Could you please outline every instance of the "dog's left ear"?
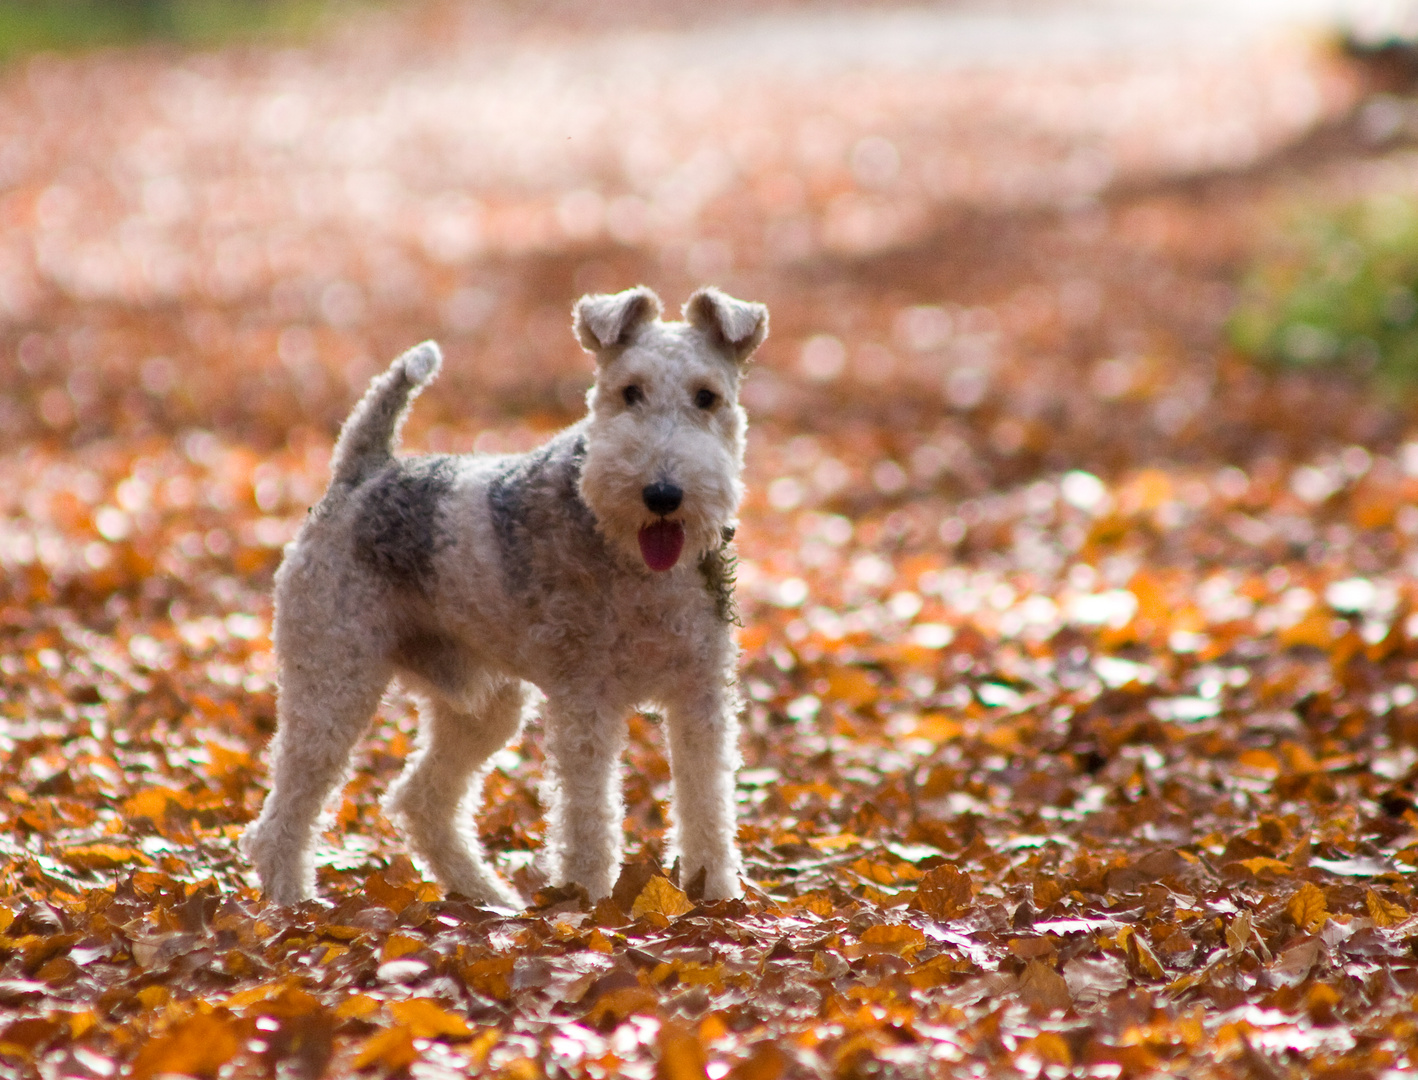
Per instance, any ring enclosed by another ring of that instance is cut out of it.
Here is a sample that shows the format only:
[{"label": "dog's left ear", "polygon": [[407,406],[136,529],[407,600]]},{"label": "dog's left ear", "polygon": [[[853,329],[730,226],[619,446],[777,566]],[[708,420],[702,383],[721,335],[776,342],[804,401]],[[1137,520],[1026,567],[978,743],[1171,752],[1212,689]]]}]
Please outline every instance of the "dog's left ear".
[{"label": "dog's left ear", "polygon": [[685,319],[708,338],[713,345],[725,351],[736,364],[744,364],[766,338],[768,331],[768,310],[764,304],[740,301],[711,286],[696,291],[684,305],[683,312]]}]

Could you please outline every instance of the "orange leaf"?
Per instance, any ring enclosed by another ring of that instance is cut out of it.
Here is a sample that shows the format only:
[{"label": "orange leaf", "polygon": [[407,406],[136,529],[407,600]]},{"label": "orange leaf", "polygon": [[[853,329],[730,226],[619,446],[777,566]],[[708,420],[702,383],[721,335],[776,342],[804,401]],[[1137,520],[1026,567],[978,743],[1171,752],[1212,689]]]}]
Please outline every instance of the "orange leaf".
[{"label": "orange leaf", "polygon": [[618,1023],[631,1014],[654,1015],[660,1004],[659,994],[644,987],[632,986],[609,991],[597,999],[587,1014],[588,1023],[603,1028],[605,1020],[610,1019]]},{"label": "orange leaf", "polygon": [[412,954],[424,948],[424,942],[420,939],[404,934],[393,933],[387,938],[381,952],[381,959],[386,962]]},{"label": "orange leaf", "polygon": [[63,849],[58,855],[67,864],[80,870],[108,870],[134,863],[151,866],[153,860],[137,849],[102,843],[79,845]]},{"label": "orange leaf", "polygon": [[1046,1031],[1021,1044],[1020,1049],[1031,1053],[1045,1063],[1069,1068],[1072,1064],[1072,1053],[1068,1043],[1058,1032]]},{"label": "orange leaf", "polygon": [[212,1076],[236,1054],[242,1042],[232,1019],[199,1012],[174,1027],[167,1034],[151,1040],[142,1047],[132,1065],[130,1075],[133,1080],[143,1080],[163,1074],[179,1074],[204,1077]]},{"label": "orange leaf", "polygon": [[406,1027],[418,1038],[436,1038],[440,1037],[469,1038],[473,1032],[462,1018],[444,1009],[431,998],[415,998],[409,1000],[390,1002],[389,1007],[390,1013],[398,1023]]},{"label": "orange leaf", "polygon": [[355,1068],[364,1069],[380,1064],[391,1071],[403,1070],[419,1060],[420,1054],[413,1044],[414,1035],[408,1027],[398,1026],[378,1032],[365,1041],[355,1059]]},{"label": "orange leaf", "polygon": [[1308,932],[1313,932],[1322,927],[1329,917],[1325,896],[1322,890],[1310,882],[1306,882],[1290,899],[1286,907],[1286,914],[1297,927]]},{"label": "orange leaf", "polygon": [[862,838],[852,833],[843,833],[826,836],[810,837],[807,842],[813,848],[822,852],[830,852],[842,850],[862,843]]},{"label": "orange leaf", "polygon": [[829,672],[827,676],[829,698],[841,701],[850,707],[857,708],[874,700],[880,695],[880,689],[871,674],[865,669],[858,667],[838,667]]},{"label": "orange leaf", "polygon": [[222,1003],[225,1007],[234,1011],[243,1009],[250,1005],[265,1001],[276,997],[294,985],[294,981],[288,977],[252,987],[233,994]]},{"label": "orange leaf", "polygon": [[670,918],[674,918],[694,910],[695,905],[690,901],[685,893],[676,887],[664,876],[656,875],[651,877],[633,903],[630,914],[633,919],[638,919],[648,913],[658,914]]},{"label": "orange leaf", "polygon": [[1249,772],[1273,778],[1281,772],[1281,765],[1279,759],[1269,751],[1261,749],[1249,749],[1240,754],[1237,759],[1237,766]]},{"label": "orange leaf", "polygon": [[657,1037],[658,1059],[656,1063],[656,1080],[705,1080],[707,1063],[704,1050],[696,1033],[678,1021],[671,1020],[663,1024]]},{"label": "orange leaf", "polygon": [[729,1080],[778,1080],[788,1068],[788,1058],[784,1051],[772,1041],[765,1040],[758,1043],[748,1059],[735,1065],[728,1075]]},{"label": "orange leaf", "polygon": [[783,906],[793,912],[805,911],[823,918],[829,918],[835,909],[832,899],[827,893],[813,891],[788,900]]},{"label": "orange leaf", "polygon": [[510,980],[515,960],[512,956],[495,956],[476,961],[463,967],[462,974],[469,987],[478,992],[499,1000],[507,1000],[511,995]]},{"label": "orange leaf", "polygon": [[611,953],[614,948],[613,944],[598,927],[592,929],[586,940],[587,946],[594,951],[604,953]]},{"label": "orange leaf", "polygon": [[1063,897],[1065,891],[1055,880],[1045,878],[1035,882],[1033,888],[1033,900],[1036,907],[1043,909],[1051,906]]},{"label": "orange leaf", "polygon": [[956,975],[973,969],[971,963],[967,960],[945,953],[921,964],[906,973],[905,979],[914,987],[922,989],[945,985],[953,981]]},{"label": "orange leaf", "polygon": [[155,822],[161,822],[170,804],[180,810],[190,808],[191,798],[186,793],[179,790],[159,787],[141,789],[123,803],[124,814],[131,818],[147,818]]},{"label": "orange leaf", "polygon": [[294,985],[288,985],[275,996],[263,1002],[258,1012],[268,1016],[291,1019],[315,1015],[324,1012],[324,1006],[318,998]]},{"label": "orange leaf", "polygon": [[925,933],[915,927],[903,924],[879,924],[866,928],[859,937],[863,946],[874,947],[872,951],[885,951],[908,956],[926,943]]},{"label": "orange leaf", "polygon": [[376,872],[368,877],[364,884],[364,891],[370,900],[396,912],[402,911],[407,905],[418,897],[418,889],[410,884],[392,884],[386,873]]},{"label": "orange leaf", "polygon": [[355,994],[340,1003],[334,1011],[337,1017],[343,1019],[366,1019],[375,1013],[379,1007],[379,1000],[364,994]]},{"label": "orange leaf", "polygon": [[1240,860],[1238,864],[1244,867],[1253,874],[1257,876],[1267,873],[1274,875],[1287,876],[1293,873],[1293,869],[1287,862],[1264,856],[1257,856],[1251,858]]},{"label": "orange leaf", "polygon": [[1325,610],[1317,606],[1297,623],[1280,631],[1278,635],[1279,642],[1283,647],[1310,646],[1327,650],[1335,641],[1334,618]]},{"label": "orange leaf", "polygon": [[1382,928],[1389,928],[1407,921],[1410,916],[1408,911],[1403,906],[1380,897],[1372,890],[1367,890],[1365,896],[1366,906],[1370,916],[1376,925]]}]

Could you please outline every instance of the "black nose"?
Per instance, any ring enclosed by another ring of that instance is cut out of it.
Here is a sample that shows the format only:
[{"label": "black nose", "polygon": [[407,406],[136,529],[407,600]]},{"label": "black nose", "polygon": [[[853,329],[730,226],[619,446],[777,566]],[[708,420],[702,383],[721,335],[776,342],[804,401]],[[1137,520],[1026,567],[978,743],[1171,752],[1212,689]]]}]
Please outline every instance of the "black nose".
[{"label": "black nose", "polygon": [[680,506],[683,496],[682,489],[666,482],[656,482],[645,487],[642,492],[643,501],[650,511],[659,515],[666,515],[674,511]]}]

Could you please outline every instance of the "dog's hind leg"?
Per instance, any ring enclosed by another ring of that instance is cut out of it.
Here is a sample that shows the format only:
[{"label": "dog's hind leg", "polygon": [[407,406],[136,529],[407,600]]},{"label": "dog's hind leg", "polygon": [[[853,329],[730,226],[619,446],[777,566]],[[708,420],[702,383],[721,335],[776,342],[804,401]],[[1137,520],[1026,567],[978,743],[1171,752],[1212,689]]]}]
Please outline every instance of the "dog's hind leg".
[{"label": "dog's hind leg", "polygon": [[272,745],[272,787],[259,817],[242,838],[241,848],[254,862],[269,900],[286,906],[315,896],[313,852],[315,826],[328,797],[345,776],[352,747],[368,726],[392,673],[383,658],[350,651],[337,653],[334,647],[281,664],[277,732]]},{"label": "dog's hind leg", "polygon": [[586,888],[592,900],[608,896],[614,885],[621,861],[625,813],[621,782],[622,758],[627,742],[627,725],[624,717],[566,708],[563,702],[551,700],[545,712],[547,763],[550,776],[548,820],[549,869],[553,884],[579,883]]},{"label": "dog's hind leg", "polygon": [[449,891],[461,893],[478,902],[520,908],[524,903],[484,861],[473,818],[481,800],[482,784],[490,757],[516,736],[521,724],[524,693],[520,682],[509,680],[492,686],[477,707],[467,712],[439,695],[422,707],[420,746],[416,758],[409,764],[385,799],[386,811],[403,825],[412,849],[425,860],[440,883]]}]

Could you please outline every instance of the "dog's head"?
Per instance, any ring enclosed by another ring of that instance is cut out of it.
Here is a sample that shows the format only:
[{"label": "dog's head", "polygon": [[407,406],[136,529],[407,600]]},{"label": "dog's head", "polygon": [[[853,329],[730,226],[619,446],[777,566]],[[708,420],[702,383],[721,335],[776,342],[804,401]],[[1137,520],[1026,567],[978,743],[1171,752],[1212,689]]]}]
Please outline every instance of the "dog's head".
[{"label": "dog's head", "polygon": [[711,287],[698,290],[683,307],[684,322],[663,322],[659,298],[648,288],[640,287],[612,295],[591,295],[581,298],[574,307],[574,329],[581,344],[596,357],[597,379],[588,396],[590,426],[579,490],[605,537],[656,572],[673,569],[687,549],[693,560],[722,543],[723,528],[733,523],[740,501],[746,417],[738,402],[738,391],[748,360],[767,335],[768,313],[764,305],[736,300]]}]

